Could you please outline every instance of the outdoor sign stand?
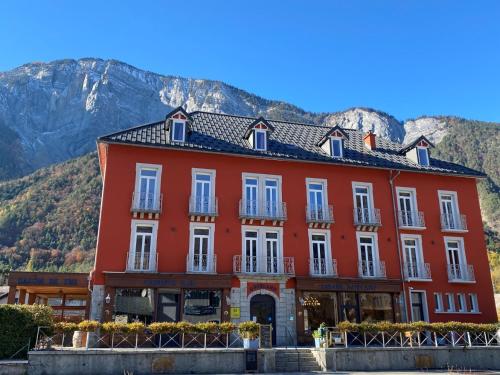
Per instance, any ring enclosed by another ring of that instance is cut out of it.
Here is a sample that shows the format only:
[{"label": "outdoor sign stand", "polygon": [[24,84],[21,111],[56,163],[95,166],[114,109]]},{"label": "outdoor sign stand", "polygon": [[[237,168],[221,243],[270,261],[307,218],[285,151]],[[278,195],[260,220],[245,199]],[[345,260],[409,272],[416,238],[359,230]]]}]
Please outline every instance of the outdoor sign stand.
[{"label": "outdoor sign stand", "polygon": [[258,369],[257,357],[258,351],[254,349],[245,349],[245,367],[246,373],[256,373]]},{"label": "outdoor sign stand", "polygon": [[267,325],[260,324],[259,329],[259,347],[262,348],[272,348],[272,326],[271,324]]}]

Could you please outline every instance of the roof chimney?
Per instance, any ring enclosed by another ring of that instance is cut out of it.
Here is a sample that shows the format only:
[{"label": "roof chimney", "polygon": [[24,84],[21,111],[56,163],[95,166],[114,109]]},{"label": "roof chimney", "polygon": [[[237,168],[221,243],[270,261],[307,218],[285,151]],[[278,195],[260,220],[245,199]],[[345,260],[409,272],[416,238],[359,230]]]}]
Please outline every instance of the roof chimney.
[{"label": "roof chimney", "polygon": [[371,150],[375,150],[376,148],[376,135],[371,131],[369,131],[363,138],[364,142],[366,147]]}]

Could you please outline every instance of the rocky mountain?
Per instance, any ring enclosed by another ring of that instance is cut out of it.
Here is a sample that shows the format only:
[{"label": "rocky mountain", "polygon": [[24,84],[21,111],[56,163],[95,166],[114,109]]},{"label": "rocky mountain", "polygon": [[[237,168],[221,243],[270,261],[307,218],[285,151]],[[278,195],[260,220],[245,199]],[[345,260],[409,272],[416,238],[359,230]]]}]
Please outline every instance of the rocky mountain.
[{"label": "rocky mountain", "polygon": [[422,133],[439,142],[447,132],[448,126],[446,118],[422,118],[404,123],[385,113],[371,109],[355,108],[335,113],[311,113],[284,102],[264,99],[219,81],[203,80],[161,75],[139,69],[118,61],[86,58],[78,60],[60,60],[47,63],[31,63],[0,74],[0,128],[7,128],[12,139],[11,146],[18,152],[0,152],[0,160],[4,162],[0,170],[0,180],[20,176],[41,167],[82,155],[95,149],[95,140],[98,136],[142,123],[160,119],[173,108],[182,105],[189,111],[199,110],[237,114],[312,123],[338,124],[346,128],[370,130],[386,138],[400,142],[410,140],[418,134]]}]

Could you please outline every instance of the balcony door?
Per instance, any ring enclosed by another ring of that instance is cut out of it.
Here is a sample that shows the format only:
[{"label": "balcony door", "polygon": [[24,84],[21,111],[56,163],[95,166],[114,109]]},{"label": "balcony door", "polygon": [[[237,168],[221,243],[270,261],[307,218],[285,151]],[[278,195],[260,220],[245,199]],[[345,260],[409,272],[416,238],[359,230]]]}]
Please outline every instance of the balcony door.
[{"label": "balcony door", "polygon": [[146,221],[132,220],[132,231],[128,263],[127,270],[134,271],[151,271],[155,270],[156,244],[157,222],[153,221]]},{"label": "balcony door", "polygon": [[266,216],[273,217],[277,216],[278,212],[278,181],[274,179],[265,179],[265,208]]},{"label": "balcony door", "polygon": [[457,226],[456,205],[454,197],[452,194],[443,194],[440,196],[441,206],[441,210],[443,217],[443,221],[446,228],[454,228]]},{"label": "balcony door", "polygon": [[376,268],[378,263],[374,241],[374,237],[370,236],[360,236],[358,242],[359,240],[359,248],[360,264],[362,276],[369,277],[374,277],[377,275]]},{"label": "balcony door", "polygon": [[139,198],[138,205],[140,209],[155,209],[156,198],[157,180],[158,170],[154,169],[147,168],[143,168],[140,170],[139,191]]},{"label": "balcony door", "polygon": [[412,192],[408,191],[398,191],[399,201],[399,208],[401,212],[400,214],[401,222],[402,226],[414,226],[413,218],[414,212]]},{"label": "balcony door", "polygon": [[266,232],[265,235],[266,252],[267,268],[267,273],[279,273],[280,269],[279,264],[279,260],[278,237],[278,232]]},{"label": "balcony door", "polygon": [[312,273],[316,275],[323,275],[327,274],[327,264],[326,235],[324,234],[311,234],[312,256]]},{"label": "balcony door", "polygon": [[196,212],[206,213],[211,212],[212,208],[211,205],[212,187],[212,183],[211,181],[212,177],[210,174],[200,173],[196,173],[195,178],[195,190],[194,195]]},{"label": "balcony door", "polygon": [[258,235],[257,231],[245,231],[244,247],[244,259],[243,263],[245,272],[250,273],[254,273],[258,271],[257,264],[258,266],[258,245],[257,247],[258,239]]},{"label": "balcony door", "polygon": [[446,246],[448,266],[450,270],[452,277],[458,279],[462,278],[462,257],[460,243],[459,241],[450,240],[446,241]]},{"label": "balcony door", "polygon": [[255,178],[246,178],[245,181],[245,203],[244,201],[245,207],[245,211],[247,215],[257,215],[258,199],[258,180]]},{"label": "balcony door", "polygon": [[311,219],[320,220],[324,219],[323,211],[325,199],[324,198],[324,188],[323,184],[319,183],[308,183],[309,197],[309,212]]},{"label": "balcony door", "polygon": [[195,228],[193,235],[193,247],[192,272],[206,272],[208,269],[209,257],[209,251],[210,233],[208,228]]},{"label": "balcony door", "polygon": [[370,191],[369,186],[355,186],[355,197],[356,213],[358,222],[363,223],[369,223],[371,219]]},{"label": "balcony door", "polygon": [[418,246],[417,239],[413,238],[407,238],[403,240],[404,248],[404,254],[406,265],[406,270],[408,278],[419,278],[418,266],[419,268],[419,250]]}]

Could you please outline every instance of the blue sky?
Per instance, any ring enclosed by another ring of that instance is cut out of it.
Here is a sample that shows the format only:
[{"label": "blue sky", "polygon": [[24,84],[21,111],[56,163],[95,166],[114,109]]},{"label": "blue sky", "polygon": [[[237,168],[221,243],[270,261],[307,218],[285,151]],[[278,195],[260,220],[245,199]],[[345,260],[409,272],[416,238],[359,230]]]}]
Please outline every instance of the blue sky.
[{"label": "blue sky", "polygon": [[0,72],[28,62],[87,57],[114,58],[156,73],[220,80],[267,98],[287,101],[309,111],[321,112],[342,110],[354,106],[372,107],[391,113],[400,120],[427,114],[446,114],[491,121],[500,121],[500,1],[469,0],[327,1],[158,1],[19,1],[0,1]]}]

